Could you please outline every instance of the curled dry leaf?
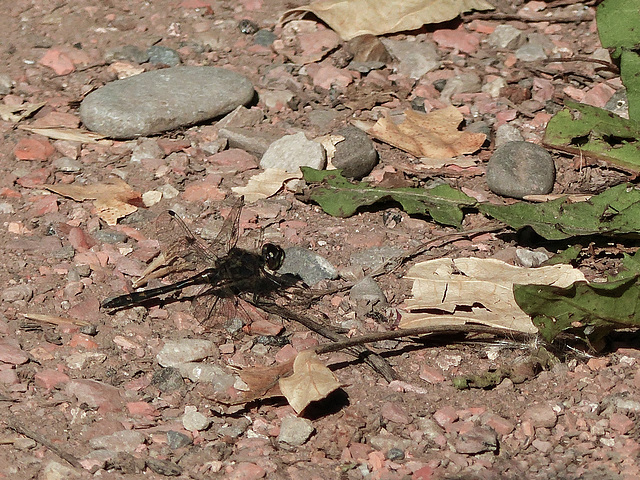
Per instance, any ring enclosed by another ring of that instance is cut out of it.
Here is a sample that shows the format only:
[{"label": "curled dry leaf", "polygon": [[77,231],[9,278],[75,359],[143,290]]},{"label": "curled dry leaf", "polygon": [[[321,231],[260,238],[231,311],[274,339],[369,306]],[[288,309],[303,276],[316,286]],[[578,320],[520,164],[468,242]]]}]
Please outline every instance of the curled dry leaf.
[{"label": "curled dry leaf", "polygon": [[0,105],[0,119],[13,123],[17,123],[26,118],[44,106],[47,102],[33,103],[26,103],[19,105]]},{"label": "curled dry leaf", "polygon": [[411,268],[406,277],[414,280],[412,291],[413,298],[406,300],[408,313],[404,314],[399,326],[403,328],[409,328],[433,325],[457,325],[471,322],[533,334],[538,331],[528,315],[521,310],[515,300],[513,292],[513,284],[534,284],[566,287],[577,281],[585,281],[584,275],[578,270],[567,264],[561,264],[536,268],[516,267],[495,259],[462,258],[456,259],[443,258],[420,263]]},{"label": "curled dry leaf", "polygon": [[232,187],[232,191],[238,195],[244,196],[246,202],[251,203],[261,199],[269,197],[277,193],[283,186],[289,180],[302,178],[302,172],[292,173],[277,169],[266,169],[265,171],[250,178],[246,186],[242,187]]},{"label": "curled dry leaf", "polygon": [[444,109],[433,111],[427,114],[420,113],[409,109],[404,112],[405,120],[401,123],[395,124],[390,117],[386,116],[380,119],[372,126],[368,126],[361,122],[354,123],[357,127],[362,129],[375,138],[407,152],[417,157],[446,158],[452,158],[460,155],[473,153],[480,148],[486,139],[486,135],[481,133],[472,133],[460,131],[458,127],[463,120],[462,114],[453,105]]},{"label": "curled dry leaf", "polygon": [[327,397],[332,392],[341,387],[340,383],[330,369],[325,366],[319,359],[315,352],[311,350],[306,350],[299,353],[296,357],[293,364],[293,375],[279,380],[280,390],[294,410],[298,413],[302,412],[311,402],[320,400]]},{"label": "curled dry leaf", "polygon": [[76,201],[93,200],[98,216],[104,220],[109,225],[113,226],[117,224],[117,220],[136,211],[137,205],[141,205],[141,196],[139,192],[135,192],[127,183],[117,177],[113,177],[108,183],[87,185],[44,185],[45,188],[55,193],[71,198]]},{"label": "curled dry leaf", "polygon": [[345,40],[349,40],[360,35],[368,34],[379,35],[396,32],[417,29],[426,24],[439,23],[453,19],[461,13],[471,10],[491,10],[495,8],[486,0],[389,0],[385,1],[375,0],[320,0],[307,5],[289,10],[282,15],[280,19],[281,24],[301,18],[310,11],[332,28]]}]

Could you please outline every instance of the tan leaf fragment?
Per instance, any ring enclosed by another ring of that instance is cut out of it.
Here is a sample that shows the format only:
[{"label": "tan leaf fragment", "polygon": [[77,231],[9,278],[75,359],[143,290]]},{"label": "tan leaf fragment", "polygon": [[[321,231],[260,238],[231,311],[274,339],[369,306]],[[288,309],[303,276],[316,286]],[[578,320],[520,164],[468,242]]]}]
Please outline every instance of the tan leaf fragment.
[{"label": "tan leaf fragment", "polygon": [[136,211],[137,205],[141,204],[141,197],[140,193],[136,192],[125,182],[117,177],[115,177],[107,183],[87,185],[44,185],[44,187],[53,192],[73,199],[77,201],[93,200],[97,213],[107,224],[113,226],[117,224],[117,220]]},{"label": "tan leaf fragment", "polygon": [[[33,127],[22,125],[17,128],[57,140],[77,141],[83,143],[98,143],[107,137],[86,130],[70,128],[42,127]],[[107,140],[109,145],[113,142]]]},{"label": "tan leaf fragment", "polygon": [[0,118],[5,121],[13,123],[17,123],[26,118],[44,106],[47,102],[34,103],[36,104],[28,103],[17,105],[0,105]]},{"label": "tan leaf fragment", "polygon": [[566,287],[577,281],[585,281],[584,274],[570,265],[563,264],[534,268],[517,267],[495,259],[463,258],[456,259],[442,258],[417,264],[408,271],[406,278],[414,280],[412,291],[413,298],[406,300],[408,313],[404,314],[399,326],[403,328],[410,328],[434,325],[457,325],[469,323],[475,323],[533,334],[538,331],[527,314],[520,309],[515,300],[513,293],[513,284],[539,284]]},{"label": "tan leaf fragment", "polygon": [[278,169],[266,169],[265,171],[250,178],[246,186],[242,187],[232,187],[232,191],[237,194],[244,196],[246,202],[249,203],[275,195],[283,186],[287,182],[294,179],[302,179],[302,172],[288,172]]},{"label": "tan leaf fragment", "polygon": [[320,0],[307,5],[289,10],[281,16],[279,23],[283,24],[289,21],[299,19],[309,12],[314,14],[328,25],[340,35],[342,39],[349,40],[360,35],[369,34],[376,35],[417,29],[426,24],[438,23],[450,20],[456,17],[461,13],[472,10],[491,10],[495,7],[485,0],[389,0],[385,1],[375,0]]},{"label": "tan leaf fragment", "polygon": [[[458,127],[463,119],[462,114],[453,105],[444,109],[433,111],[427,114],[420,113],[409,109],[404,112],[404,119],[402,123],[396,124],[387,116],[380,119],[371,127],[365,130],[368,134],[381,141],[396,147],[417,157],[446,158],[452,158],[460,155],[473,153],[481,147],[486,138],[485,134],[459,131]],[[361,122],[354,125],[362,128]]]},{"label": "tan leaf fragment", "polygon": [[74,319],[70,318],[54,316],[46,314],[24,313],[26,314],[22,314],[24,318],[31,320],[58,325],[65,324],[71,324],[81,326],[88,326],[91,324],[83,320]]},{"label": "tan leaf fragment", "polygon": [[342,386],[330,369],[323,364],[313,350],[305,350],[297,354],[293,364],[293,375],[279,380],[280,391],[285,396],[292,407],[298,414],[304,410],[311,402],[320,400],[327,397],[331,393]]}]

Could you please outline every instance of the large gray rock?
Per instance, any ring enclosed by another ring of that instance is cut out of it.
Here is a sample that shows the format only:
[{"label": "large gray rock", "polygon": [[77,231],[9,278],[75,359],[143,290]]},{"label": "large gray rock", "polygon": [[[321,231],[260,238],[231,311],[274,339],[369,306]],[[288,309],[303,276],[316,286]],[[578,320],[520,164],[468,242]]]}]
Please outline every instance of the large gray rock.
[{"label": "large gray rock", "polygon": [[87,128],[100,134],[114,138],[123,139],[154,134],[203,121],[226,114],[240,105],[248,103],[254,96],[253,86],[247,78],[237,73],[219,67],[176,67],[144,73],[110,83],[91,93],[84,99],[80,107],[80,117]]},{"label": "large gray rock", "polygon": [[539,194],[547,194],[552,191],[555,179],[555,165],[552,157],[542,146],[522,141],[513,141],[504,144],[496,149],[488,163],[486,177],[488,186],[491,191],[499,195],[523,199],[526,195]]}]

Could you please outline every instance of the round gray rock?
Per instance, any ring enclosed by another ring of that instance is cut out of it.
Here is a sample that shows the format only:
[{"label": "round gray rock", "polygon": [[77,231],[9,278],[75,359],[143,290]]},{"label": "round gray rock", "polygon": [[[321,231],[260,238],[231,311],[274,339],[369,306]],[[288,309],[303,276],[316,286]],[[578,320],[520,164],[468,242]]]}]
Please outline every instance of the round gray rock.
[{"label": "round gray rock", "polygon": [[547,194],[552,191],[555,179],[555,167],[551,155],[543,148],[535,144],[522,141],[516,141],[507,143],[496,149],[487,166],[487,183],[490,190],[499,195],[522,199],[525,195],[540,194]]},{"label": "round gray rock", "polygon": [[332,163],[336,168],[341,169],[344,176],[348,178],[360,179],[369,174],[378,162],[378,155],[373,143],[367,134],[359,128],[352,126],[348,126],[336,132],[337,135],[343,136],[345,140],[337,143],[334,157]]},{"label": "round gray rock", "polygon": [[223,115],[252,100],[254,93],[253,85],[246,77],[226,69],[215,67],[175,67],[144,73],[110,83],[91,93],[84,99],[80,107],[80,117],[87,128],[100,134],[114,138],[123,139],[154,134],[203,121]]}]

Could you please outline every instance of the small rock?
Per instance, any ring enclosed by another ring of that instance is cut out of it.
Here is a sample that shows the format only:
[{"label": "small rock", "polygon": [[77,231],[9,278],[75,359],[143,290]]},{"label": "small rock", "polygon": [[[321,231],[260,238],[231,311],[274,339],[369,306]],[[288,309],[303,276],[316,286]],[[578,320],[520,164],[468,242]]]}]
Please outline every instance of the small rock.
[{"label": "small rock", "polygon": [[12,365],[20,365],[26,363],[29,359],[26,353],[21,348],[18,342],[9,338],[2,338],[0,341],[0,361]]},{"label": "small rock", "polygon": [[389,421],[405,425],[411,423],[411,418],[400,406],[395,403],[391,402],[385,402],[381,408],[381,413],[382,417]]},{"label": "small rock", "polygon": [[174,450],[193,444],[192,439],[188,436],[180,432],[169,430],[167,433],[167,443],[169,447]]},{"label": "small rock", "polygon": [[[347,49],[353,56],[353,62],[361,64],[371,64],[375,63],[383,65],[391,63],[392,58],[384,45],[377,36],[369,34],[365,34],[355,37],[347,42]],[[350,64],[349,68],[352,68]]]},{"label": "small rock", "polygon": [[396,448],[391,448],[391,449],[387,451],[386,457],[388,460],[395,461],[403,460],[405,458],[405,454],[403,450]]},{"label": "small rock", "polygon": [[552,191],[555,178],[555,168],[553,158],[543,147],[527,142],[509,142],[496,149],[487,166],[487,183],[491,191],[499,195],[523,199],[525,195],[538,194],[547,194]]},{"label": "small rock", "polygon": [[514,50],[522,46],[527,41],[522,31],[510,25],[501,24],[503,25],[497,25],[494,31],[488,38],[488,43],[495,48]]},{"label": "small rock", "polygon": [[355,302],[361,301],[366,302],[372,305],[384,305],[388,302],[383,291],[375,280],[371,276],[366,276],[351,288],[349,294],[350,299]]},{"label": "small rock", "polygon": [[382,38],[382,42],[390,54],[397,59],[399,63],[397,71],[400,75],[404,75],[414,79],[418,79],[428,72],[439,68],[441,64],[437,50],[434,44],[427,42],[413,42],[394,40]]},{"label": "small rock", "polygon": [[183,377],[179,369],[174,367],[167,367],[155,372],[152,378],[152,384],[156,386],[160,391],[168,393],[176,391],[183,387],[184,384]]},{"label": "small rock", "polygon": [[252,127],[258,125],[264,119],[264,114],[260,109],[256,108],[248,109],[242,105],[240,105],[216,123],[216,128],[237,127]]},{"label": "small rock", "polygon": [[267,47],[271,46],[276,39],[277,39],[277,35],[269,30],[261,29],[256,32],[253,38],[255,44]]},{"label": "small rock", "polygon": [[386,452],[394,448],[402,451],[406,451],[413,446],[415,446],[413,441],[408,439],[401,438],[396,436],[386,434],[384,435],[375,435],[370,438],[368,443],[375,449],[384,452]]},{"label": "small rock", "polygon": [[317,169],[323,169],[326,164],[326,156],[325,151],[321,144],[307,139],[304,133],[300,132],[294,135],[287,135],[272,143],[264,154],[260,162],[260,167],[264,169],[273,168],[284,170],[288,172],[298,172],[300,166],[308,166]]},{"label": "small rock", "polygon": [[78,479],[82,476],[80,472],[66,465],[64,465],[55,461],[50,461],[42,470],[38,478],[42,480],[69,480]]},{"label": "small rock", "polygon": [[508,124],[504,124],[499,126],[496,130],[495,141],[496,148],[510,142],[521,142],[525,140],[521,133],[519,129],[514,126]]},{"label": "small rock", "polygon": [[523,413],[523,419],[529,420],[534,427],[552,428],[556,425],[557,419],[557,414],[551,406],[546,404],[538,404],[530,407]]},{"label": "small rock", "polygon": [[344,140],[337,143],[334,157],[331,162],[337,169],[341,169],[344,176],[348,178],[360,179],[369,174],[378,162],[378,154],[372,141],[366,133],[357,127],[349,126],[335,132],[336,134],[344,137]]},{"label": "small rock", "polygon": [[330,262],[314,252],[300,247],[290,247],[285,250],[285,259],[282,265],[278,271],[281,274],[291,274],[299,276],[306,285],[313,285],[324,279],[334,279],[338,278],[338,271]]},{"label": "small rock", "polygon": [[13,86],[13,84],[12,80],[10,76],[5,74],[0,74],[0,95],[6,95],[10,93]]},{"label": "small rock", "polygon": [[483,121],[475,121],[477,122],[470,123],[465,130],[470,133],[481,133],[485,135],[488,140],[491,135],[491,126],[487,122]]},{"label": "small rock", "polygon": [[80,116],[86,127],[101,134],[115,138],[124,139],[153,134],[192,124],[226,114],[240,105],[248,103],[253,97],[254,91],[251,82],[243,76],[224,68],[210,67],[176,67],[147,72],[110,83],[87,95],[80,106]]},{"label": "small rock", "polygon": [[279,138],[274,135],[256,131],[254,129],[238,127],[226,127],[220,129],[219,136],[227,140],[229,148],[236,148],[244,150],[247,152],[261,157],[268,149],[271,144]]},{"label": "small rock", "polygon": [[163,150],[162,150],[155,139],[145,138],[140,140],[138,144],[133,148],[130,159],[131,162],[140,162],[146,159],[161,159],[165,157]]},{"label": "small rock", "polygon": [[81,162],[72,159],[68,157],[60,157],[52,162],[52,166],[58,171],[69,173],[76,173],[81,171],[83,167]]},{"label": "small rock", "polygon": [[543,263],[549,259],[549,255],[544,252],[527,250],[529,249],[518,248],[516,251],[516,259],[518,264],[523,267],[528,268],[534,268],[539,266]]},{"label": "small rock", "polygon": [[180,340],[166,340],[163,347],[156,357],[159,364],[164,367],[177,366],[183,363],[196,361],[205,358],[213,353],[213,342],[201,339],[189,339],[185,338]]},{"label": "small rock", "polygon": [[194,383],[199,382],[216,383],[220,377],[228,377],[233,378],[233,375],[229,374],[223,369],[217,365],[197,362],[188,362],[178,365],[178,368],[182,376],[188,378]]},{"label": "small rock", "polygon": [[185,412],[182,417],[182,423],[185,429],[192,432],[195,431],[205,430],[211,423],[211,419],[199,412],[195,406],[185,406]]},{"label": "small rock", "polygon": [[148,48],[146,53],[147,53],[150,63],[156,65],[167,65],[171,67],[175,67],[181,63],[180,54],[171,48],[155,45]]},{"label": "small rock", "polygon": [[304,444],[314,432],[315,428],[310,420],[298,417],[290,416],[282,418],[280,429],[280,433],[277,439],[280,442],[293,446],[299,446]]},{"label": "small rock", "polygon": [[552,443],[548,441],[544,441],[539,439],[535,439],[532,443],[532,446],[541,452],[541,453],[546,454],[550,453],[553,449],[554,447]]},{"label": "small rock", "polygon": [[104,449],[119,452],[126,452],[131,453],[135,451],[140,444],[144,443],[145,439],[144,435],[138,431],[134,430],[123,430],[109,435],[101,436],[92,438],[89,442],[90,446],[95,449]]},{"label": "small rock", "polygon": [[544,60],[548,58],[544,51],[543,46],[537,43],[528,42],[520,47],[515,52],[515,56],[520,60],[529,62],[541,60]]}]

